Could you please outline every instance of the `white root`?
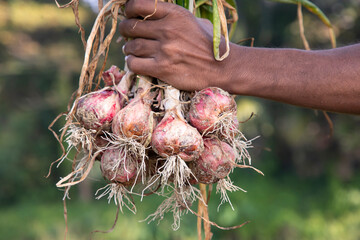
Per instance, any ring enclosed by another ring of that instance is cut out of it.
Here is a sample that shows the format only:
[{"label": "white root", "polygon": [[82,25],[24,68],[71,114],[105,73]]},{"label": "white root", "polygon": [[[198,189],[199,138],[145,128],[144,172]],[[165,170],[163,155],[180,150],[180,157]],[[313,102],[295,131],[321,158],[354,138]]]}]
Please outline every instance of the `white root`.
[{"label": "white root", "polygon": [[96,134],[96,130],[89,130],[79,126],[76,124],[70,124],[68,128],[66,133],[66,137],[65,141],[67,144],[66,154],[64,156],[59,162],[57,165],[58,168],[64,160],[67,159],[68,154],[70,153],[73,148],[77,148],[79,152],[78,148],[80,148],[86,151],[91,152],[93,146],[92,145],[94,141],[94,135]]},{"label": "white root", "polygon": [[170,212],[170,210],[173,214],[173,220],[172,229],[175,231],[179,229],[180,227],[180,219],[182,215],[183,215],[185,211],[178,206],[178,202],[176,197],[177,196],[173,195],[172,196],[164,200],[153,214],[151,214],[145,219],[142,221],[146,221],[149,223],[158,219],[158,225],[160,222],[164,217],[165,213]]},{"label": "white root", "polygon": [[251,165],[251,156],[248,151],[247,149],[252,148],[253,148],[252,143],[255,139],[259,138],[259,136],[253,138],[249,140],[247,140],[242,134],[237,136],[230,142],[230,144],[233,148],[236,154],[236,158],[235,163],[239,164],[241,163],[245,165],[246,163],[246,158],[248,161],[249,165]]},{"label": "white root", "polygon": [[[149,147],[144,146],[144,145],[132,138],[123,138],[115,134],[107,132],[103,132],[105,133],[105,139],[111,144],[106,149],[122,149],[122,151],[125,154],[123,158],[125,159],[129,157],[134,159],[137,165],[137,174],[133,185],[130,191],[132,191],[139,177],[141,177],[142,183],[145,184],[146,176],[146,159],[148,159],[146,152]],[[115,164],[114,169],[119,166],[121,162],[126,162],[119,159],[117,163]],[[138,161],[136,160],[140,160],[140,164]]]},{"label": "white root", "polygon": [[197,200],[204,201],[201,195],[200,190],[192,186],[187,186],[179,191],[176,189],[174,189],[172,195],[164,200],[153,214],[150,214],[147,218],[142,221],[148,221],[148,224],[158,219],[158,225],[164,217],[165,213],[172,212],[173,216],[173,220],[172,229],[175,231],[180,228],[180,224],[181,216],[190,212],[194,212],[190,208],[193,203]]},{"label": "white root", "polygon": [[227,191],[232,192],[234,192],[240,190],[244,192],[246,192],[247,191],[237,186],[233,185],[233,183],[229,177],[228,175],[227,178],[228,179],[221,179],[218,183],[217,182],[216,193],[220,193],[221,197],[220,196],[221,201],[219,205],[218,206],[217,210],[218,212],[220,207],[223,203],[227,202],[229,203],[232,209],[233,210],[234,210],[233,206],[227,193]]},{"label": "white root", "polygon": [[101,188],[96,191],[95,195],[98,195],[101,190],[102,192],[100,195],[96,197],[96,199],[100,199],[106,196],[107,196],[108,202],[109,204],[113,198],[114,203],[119,206],[121,212],[123,212],[123,205],[133,213],[136,214],[136,208],[135,204],[131,198],[130,196],[131,192],[123,185],[121,184],[111,183]]},{"label": "white root", "polygon": [[203,132],[203,136],[218,136],[224,141],[228,143],[233,149],[236,154],[236,164],[245,163],[246,158],[251,166],[251,157],[247,149],[249,148],[253,148],[252,141],[258,138],[258,136],[248,141],[242,132],[238,129],[234,129],[234,112],[227,112],[223,113],[215,123],[215,124],[208,128],[212,131],[206,130]]},{"label": "white root", "polygon": [[164,165],[159,168],[157,172],[158,172],[158,174],[161,179],[161,184],[163,187],[167,185],[169,185],[169,179],[172,175],[175,188],[180,189],[181,192],[185,185],[190,185],[189,180],[190,176],[192,175],[195,177],[190,169],[182,158],[178,156],[169,156],[165,161]]},{"label": "white root", "polygon": [[226,140],[231,139],[233,138],[234,134],[238,134],[243,136],[243,135],[238,129],[234,129],[234,116],[235,112],[232,111],[228,111],[221,114],[216,122],[205,130],[202,135],[209,136],[214,136],[212,135],[220,136]]},{"label": "white root", "polygon": [[[66,186],[63,199],[70,199],[69,192],[70,189],[72,185],[75,185],[77,181],[79,181],[83,178],[85,174],[87,174],[88,169],[92,167],[91,164],[91,160],[93,156],[89,154],[90,153],[83,149],[79,154],[80,154],[80,158],[78,160],[76,159],[75,167],[72,172],[72,176],[66,184],[69,186]],[[58,184],[65,178],[63,178],[56,184],[60,187],[62,187]]]}]

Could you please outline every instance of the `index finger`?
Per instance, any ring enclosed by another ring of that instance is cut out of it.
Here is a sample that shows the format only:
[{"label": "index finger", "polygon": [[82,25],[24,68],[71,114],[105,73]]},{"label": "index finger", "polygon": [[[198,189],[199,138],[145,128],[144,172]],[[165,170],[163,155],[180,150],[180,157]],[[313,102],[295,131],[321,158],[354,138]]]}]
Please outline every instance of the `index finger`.
[{"label": "index finger", "polygon": [[166,3],[159,0],[130,0],[126,3],[125,8],[125,14],[127,18],[137,18],[139,17],[151,19],[160,19],[166,16],[169,12],[169,9],[175,4]]}]

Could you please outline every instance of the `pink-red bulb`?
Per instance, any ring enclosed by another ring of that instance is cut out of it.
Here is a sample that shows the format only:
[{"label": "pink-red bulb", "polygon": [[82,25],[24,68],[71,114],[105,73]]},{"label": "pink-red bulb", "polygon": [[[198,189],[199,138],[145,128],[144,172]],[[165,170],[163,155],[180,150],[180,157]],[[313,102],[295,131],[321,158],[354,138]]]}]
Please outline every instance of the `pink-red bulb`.
[{"label": "pink-red bulb", "polygon": [[151,102],[145,98],[135,98],[125,107],[118,112],[114,118],[112,125],[112,130],[116,135],[128,138],[133,138],[139,142],[143,142],[147,140],[148,136],[152,133],[154,122],[152,114],[151,106]]},{"label": "pink-red bulb", "polygon": [[195,95],[191,101],[189,112],[189,116],[190,124],[198,129],[201,134],[205,131],[210,132],[213,130],[217,122],[221,120],[221,117],[225,114],[229,114],[231,121],[231,128],[237,129],[238,125],[236,114],[236,103],[232,96],[227,92],[219,88],[214,87],[210,87],[200,91]]},{"label": "pink-red bulb", "polygon": [[211,184],[216,182],[221,179],[225,178],[231,171],[235,162],[235,154],[233,149],[226,143],[214,138],[204,138],[204,150],[198,159],[191,163],[191,168],[195,176],[200,183]]},{"label": "pink-red bulb", "polygon": [[162,120],[156,127],[152,135],[152,139],[151,143],[154,150],[158,154],[163,157],[173,156],[176,155],[185,161],[191,161],[197,159],[201,153],[204,147],[202,137],[196,129],[192,127],[183,120],[179,118],[176,114],[166,114]]},{"label": "pink-red bulb", "polygon": [[124,183],[131,182],[135,178],[137,171],[137,164],[135,160],[128,156],[126,154],[123,150],[117,149],[107,149],[103,154],[101,160],[101,170],[104,177],[108,180],[113,182],[117,182]]},{"label": "pink-red bulb", "polygon": [[106,89],[101,91],[90,93],[82,97],[79,101],[77,105],[76,118],[80,123],[83,126],[87,129],[92,129],[96,130],[109,128],[107,127],[112,121],[115,115],[121,108],[120,98],[118,93],[111,89]]}]

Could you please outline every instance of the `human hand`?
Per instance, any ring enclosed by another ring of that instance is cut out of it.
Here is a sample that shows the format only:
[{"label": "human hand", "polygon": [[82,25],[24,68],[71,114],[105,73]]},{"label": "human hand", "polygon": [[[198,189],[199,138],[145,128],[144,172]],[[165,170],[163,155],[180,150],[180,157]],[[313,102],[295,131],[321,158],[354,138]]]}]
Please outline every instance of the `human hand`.
[{"label": "human hand", "polygon": [[[198,90],[210,86],[215,86],[222,87],[230,78],[231,71],[227,70],[229,66],[228,62],[231,55],[223,61],[219,62],[214,59],[212,43],[212,24],[207,20],[195,18],[188,10],[177,5],[158,1],[156,11],[152,16],[155,8],[155,0],[129,0],[125,7],[126,20],[122,21],[119,25],[120,34],[125,37],[133,39],[124,44],[124,52],[127,56],[127,62],[129,69],[138,74],[155,77],[179,89],[191,91]],[[141,20],[148,16],[145,20]]]}]

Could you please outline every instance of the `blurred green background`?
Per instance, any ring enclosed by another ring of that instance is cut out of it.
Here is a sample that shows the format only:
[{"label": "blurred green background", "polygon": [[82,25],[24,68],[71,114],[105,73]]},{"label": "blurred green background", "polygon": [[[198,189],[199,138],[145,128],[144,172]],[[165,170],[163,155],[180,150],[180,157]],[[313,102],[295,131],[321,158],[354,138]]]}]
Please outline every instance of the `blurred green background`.
[{"label": "blurred green background", "polygon": [[[260,135],[251,151],[253,165],[265,173],[265,178],[250,170],[238,169],[232,175],[234,182],[248,191],[229,194],[236,211],[224,204],[217,213],[218,195],[213,194],[210,205],[210,218],[223,226],[238,225],[247,220],[252,221],[241,229],[224,231],[213,228],[214,239],[334,239],[356,240],[360,237],[360,117],[329,113],[334,125],[334,134],[329,138],[329,126],[321,112],[248,97],[238,97],[240,120],[246,120],[253,111],[255,116],[241,126],[248,139]],[[71,9],[58,9],[53,1],[18,1],[0,1],[0,204],[0,239],[64,239],[64,226],[62,200],[63,192],[56,188],[55,183],[69,172],[70,165],[69,161],[54,169],[50,177],[45,179],[50,163],[60,155],[60,149],[55,139],[47,128],[51,121],[61,112],[65,111],[70,95],[76,89],[84,51]],[[303,48],[298,32],[295,5],[287,5],[261,0],[240,0],[239,4],[239,24],[233,42],[249,37],[255,37],[255,46]],[[71,190],[72,201],[68,201],[69,239],[89,239],[91,230],[105,230],[111,227],[115,217],[116,207],[105,200],[94,200],[95,190],[105,184],[96,165],[89,179]],[[127,211],[120,215],[116,228],[111,234],[94,234],[93,239],[197,239],[196,218],[191,214],[183,216],[180,230],[175,232],[171,230],[172,217],[168,216],[160,224],[139,222],[155,210],[160,201],[155,195],[141,202],[137,198],[138,214],[134,215]],[[339,46],[357,43],[360,39],[360,0],[316,0],[317,4],[333,22]],[[313,49],[330,48],[326,26],[304,9],[305,33]],[[86,4],[82,2],[80,16],[88,35],[96,16]],[[115,64],[123,67],[121,45],[113,43],[108,65]],[[60,128],[61,120],[56,129]]]}]

